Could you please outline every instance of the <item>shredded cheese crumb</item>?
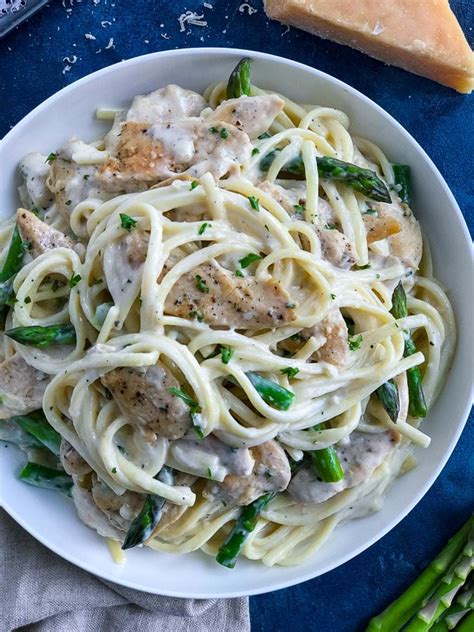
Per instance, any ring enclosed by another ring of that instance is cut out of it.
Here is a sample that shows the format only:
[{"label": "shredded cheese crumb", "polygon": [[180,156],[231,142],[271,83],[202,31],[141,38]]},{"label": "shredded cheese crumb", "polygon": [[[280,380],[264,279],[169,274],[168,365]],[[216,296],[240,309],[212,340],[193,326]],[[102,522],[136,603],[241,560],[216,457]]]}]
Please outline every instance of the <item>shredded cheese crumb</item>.
[{"label": "shredded cheese crumb", "polygon": [[88,40],[96,40],[96,37],[91,33],[85,33],[84,37]]},{"label": "shredded cheese crumb", "polygon": [[253,15],[253,14],[258,12],[258,10],[247,2],[243,2],[239,7],[239,12],[243,13],[247,10],[248,15]]},{"label": "shredded cheese crumb", "polygon": [[180,25],[180,32],[184,32],[186,29],[186,24],[197,26],[201,26],[203,27],[207,26],[207,21],[203,20],[204,15],[199,15],[195,12],[187,10],[186,13],[181,14],[178,21]]},{"label": "shredded cheese crumb", "polygon": [[106,47],[105,46],[105,50],[112,49],[110,48],[115,48],[114,41],[114,37],[110,38],[108,43]]}]

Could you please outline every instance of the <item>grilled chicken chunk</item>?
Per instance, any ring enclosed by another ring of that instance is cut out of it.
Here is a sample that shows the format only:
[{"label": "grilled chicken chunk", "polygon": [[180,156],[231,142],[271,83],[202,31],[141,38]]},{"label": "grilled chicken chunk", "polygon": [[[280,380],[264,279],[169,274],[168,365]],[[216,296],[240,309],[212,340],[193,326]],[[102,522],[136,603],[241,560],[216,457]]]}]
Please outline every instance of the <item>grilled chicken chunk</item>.
[{"label": "grilled chicken chunk", "polygon": [[49,190],[53,194],[57,209],[65,219],[66,221],[70,220],[71,212],[77,204],[89,198],[104,200],[108,199],[110,195],[106,193],[95,177],[96,169],[96,165],[83,165],[75,162],[62,156],[58,156],[51,165],[47,182]]},{"label": "grilled chicken chunk", "polygon": [[109,389],[122,412],[128,419],[132,425],[138,426],[146,439],[152,442],[158,436],[170,439],[180,439],[191,426],[191,419],[189,407],[179,398],[169,392],[169,388],[179,388],[179,384],[168,368],[159,361],[156,365],[148,367],[126,367],[114,369],[101,377],[101,381],[105,387]]},{"label": "grilled chicken chunk", "polygon": [[134,98],[131,106],[126,115],[126,121],[151,123],[166,122],[191,117],[197,117],[206,106],[206,101],[200,94],[173,84],[171,84],[145,95],[139,95]]},{"label": "grilled chicken chunk", "polygon": [[397,201],[389,204],[374,202],[370,202],[371,208],[377,211],[379,221],[390,222],[394,226],[396,222],[399,226],[399,231],[388,233],[387,237],[390,251],[392,255],[400,259],[404,265],[417,270],[421,259],[423,248],[423,244],[421,230],[419,223],[412,214],[411,210],[408,206]]},{"label": "grilled chicken chunk", "polygon": [[387,238],[400,232],[402,226],[393,216],[377,217],[367,214],[363,214],[363,220],[367,233],[367,240],[368,244]]},{"label": "grilled chicken chunk", "polygon": [[[275,327],[287,324],[295,319],[295,309],[287,292],[275,281],[258,281],[251,277],[237,277],[226,270],[214,260],[200,265],[181,277],[173,287],[166,298],[165,313],[186,318],[201,317],[204,322],[215,327],[231,327],[243,329],[258,327]],[[195,281],[200,276],[200,282]]]},{"label": "grilled chicken chunk", "polygon": [[247,133],[250,138],[254,139],[268,130],[276,116],[282,111],[284,104],[284,100],[274,94],[250,97],[246,96],[226,100],[219,105],[207,120],[211,121],[228,123]]},{"label": "grilled chicken chunk", "polygon": [[20,208],[17,212],[17,224],[23,240],[27,241],[30,245],[29,252],[34,258],[39,256],[45,252],[57,248],[64,247],[76,250],[78,245],[60,231],[53,228],[41,220],[31,212]]},{"label": "grilled chicken chunk", "polygon": [[326,501],[337,493],[360,484],[367,480],[378,466],[384,461],[387,456],[396,446],[399,440],[399,435],[391,431],[376,433],[365,433],[356,431],[351,434],[347,443],[342,442],[335,447],[344,472],[344,478],[336,483],[326,483],[320,480],[311,466],[305,466],[295,474],[288,487],[288,491],[293,498],[299,502],[308,503],[320,503]]},{"label": "grilled chicken chunk", "polygon": [[60,460],[64,469],[69,475],[81,477],[93,470],[89,465],[73,447],[72,445],[67,442],[63,437],[60,446]]},{"label": "grilled chicken chunk", "polygon": [[210,126],[209,122],[198,119],[185,119],[172,122],[152,124],[133,122],[126,122],[121,125],[120,136],[116,149],[108,147],[114,156],[99,167],[97,178],[107,191],[132,190],[150,186],[168,178],[184,173],[198,178],[208,171],[217,179],[238,171],[240,166],[247,163],[250,157],[252,147],[247,135],[233,126],[224,123],[218,127]]},{"label": "grilled chicken chunk", "polygon": [[296,338],[287,338],[278,345],[282,349],[294,353],[311,337],[315,337],[320,344],[319,348],[310,356],[310,361],[321,361],[330,363],[338,367],[344,366],[347,362],[349,354],[348,339],[348,332],[346,324],[339,309],[335,309],[328,313],[324,319],[313,327],[304,329],[298,334]]},{"label": "grilled chicken chunk", "polygon": [[21,202],[26,206],[35,206],[41,208],[46,208],[52,203],[52,196],[46,185],[47,178],[49,173],[49,165],[44,155],[37,152],[31,152],[26,155],[20,163],[19,168],[25,184],[19,188]]},{"label": "grilled chicken chunk", "polygon": [[276,441],[271,440],[249,449],[255,462],[252,472],[248,476],[230,475],[226,476],[223,482],[218,485],[213,485],[203,493],[210,497],[223,497],[233,504],[244,506],[249,504],[264,494],[271,492],[279,492],[285,490],[289,483],[291,476],[289,461],[284,451]]},{"label": "grilled chicken chunk", "polygon": [[50,377],[28,364],[26,362],[21,355],[17,353],[0,364],[0,419],[6,419],[12,416],[31,412],[41,407],[44,393]]},{"label": "grilled chicken chunk", "polygon": [[111,524],[107,516],[95,503],[91,491],[75,484],[72,489],[72,496],[79,517],[82,522],[96,531],[99,535],[119,541],[123,540],[123,531]]}]

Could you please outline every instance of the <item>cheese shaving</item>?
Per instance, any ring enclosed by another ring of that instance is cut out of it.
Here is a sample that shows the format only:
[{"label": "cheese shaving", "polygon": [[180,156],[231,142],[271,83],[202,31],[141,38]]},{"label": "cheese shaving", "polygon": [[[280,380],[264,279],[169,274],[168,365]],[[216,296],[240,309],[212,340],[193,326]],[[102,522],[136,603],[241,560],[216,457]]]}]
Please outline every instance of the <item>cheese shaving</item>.
[{"label": "cheese shaving", "polygon": [[203,20],[205,14],[199,15],[195,12],[187,10],[186,13],[181,14],[178,20],[180,27],[180,32],[185,32],[187,24],[196,26],[200,26],[204,27],[208,25],[207,21]]}]

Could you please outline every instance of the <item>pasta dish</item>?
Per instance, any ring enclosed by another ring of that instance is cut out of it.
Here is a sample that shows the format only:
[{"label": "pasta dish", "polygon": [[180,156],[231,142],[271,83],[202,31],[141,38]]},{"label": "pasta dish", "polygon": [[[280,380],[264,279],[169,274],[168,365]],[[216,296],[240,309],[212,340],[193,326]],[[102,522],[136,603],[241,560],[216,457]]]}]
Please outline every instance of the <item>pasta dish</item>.
[{"label": "pasta dish", "polygon": [[301,564],[316,552],[340,523],[379,510],[387,487],[399,475],[416,464],[410,447],[428,448],[431,438],[418,428],[441,388],[455,345],[455,323],[449,301],[433,275],[429,249],[411,209],[410,166],[391,162],[376,143],[350,134],[347,114],[332,108],[300,103],[251,84],[249,58],[240,61],[227,81],[209,86],[203,95],[172,84],[135,97],[127,110],[98,109],[97,116],[111,127],[103,139],[88,143],[75,137],[48,155],[32,152],[21,161],[20,209],[0,225],[0,303],[3,325],[0,376],[0,438],[20,445],[29,459],[18,476],[27,483],[60,491],[71,497],[80,519],[106,539],[117,561],[126,549],[144,544],[158,551],[187,553],[200,549],[231,569],[239,555],[269,565]]}]

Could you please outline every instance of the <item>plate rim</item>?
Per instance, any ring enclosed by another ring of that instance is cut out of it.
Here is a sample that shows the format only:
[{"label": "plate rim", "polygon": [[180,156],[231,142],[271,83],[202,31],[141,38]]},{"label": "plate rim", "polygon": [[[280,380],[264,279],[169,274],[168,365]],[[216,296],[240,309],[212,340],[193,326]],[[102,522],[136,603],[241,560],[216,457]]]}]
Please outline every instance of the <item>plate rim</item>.
[{"label": "plate rim", "polygon": [[[465,402],[457,429],[431,477],[420,487],[411,501],[383,528],[372,537],[355,547],[352,551],[333,563],[329,563],[317,570],[309,570],[298,577],[274,582],[267,587],[254,589],[219,592],[181,592],[173,590],[160,589],[160,593],[146,585],[112,575],[105,570],[98,569],[60,548],[59,543],[52,542],[36,530],[34,525],[28,524],[4,499],[0,487],[0,506],[23,528],[40,543],[63,559],[92,574],[115,584],[148,593],[179,598],[218,599],[242,597],[268,593],[297,585],[323,575],[343,565],[369,548],[397,526],[418,504],[437,480],[454,450],[467,422],[473,399],[471,391],[471,398]],[[264,52],[238,48],[224,47],[194,47],[157,51],[137,56],[112,64],[88,74],[59,90],[42,102],[16,123],[0,141],[0,148],[37,114],[63,95],[74,90],[80,85],[110,72],[119,67],[131,66],[145,59],[159,59],[172,56],[214,54],[236,57],[248,56],[259,59],[281,63],[302,69],[336,85],[374,108],[414,145],[436,176],[454,211],[468,247],[472,244],[466,221],[454,196],[441,173],[430,157],[416,140],[392,115],[374,101],[347,83],[325,72],[306,64],[284,57]]]}]

